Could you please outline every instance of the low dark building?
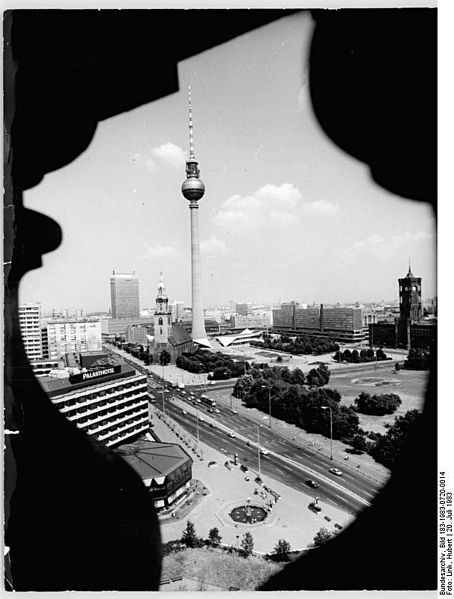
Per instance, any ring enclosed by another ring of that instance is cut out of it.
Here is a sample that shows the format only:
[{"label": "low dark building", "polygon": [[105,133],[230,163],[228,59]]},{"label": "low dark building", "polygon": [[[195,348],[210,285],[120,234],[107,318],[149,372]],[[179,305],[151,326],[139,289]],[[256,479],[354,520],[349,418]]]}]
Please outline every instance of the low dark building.
[{"label": "low dark building", "polygon": [[192,476],[192,459],[180,445],[176,444],[140,440],[135,443],[123,445],[116,450],[141,477],[151,496],[157,511],[161,511],[170,507],[180,498],[188,493]]}]

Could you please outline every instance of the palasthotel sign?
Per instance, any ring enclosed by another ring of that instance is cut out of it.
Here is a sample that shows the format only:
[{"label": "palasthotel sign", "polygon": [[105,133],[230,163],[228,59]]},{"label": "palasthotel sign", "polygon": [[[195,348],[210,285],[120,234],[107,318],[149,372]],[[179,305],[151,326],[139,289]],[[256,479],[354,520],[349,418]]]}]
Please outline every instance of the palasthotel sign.
[{"label": "palasthotel sign", "polygon": [[121,371],[121,365],[116,366],[108,367],[101,369],[91,371],[82,373],[77,375],[70,376],[68,381],[72,384],[88,381],[94,379],[102,378],[108,376],[122,372]]}]

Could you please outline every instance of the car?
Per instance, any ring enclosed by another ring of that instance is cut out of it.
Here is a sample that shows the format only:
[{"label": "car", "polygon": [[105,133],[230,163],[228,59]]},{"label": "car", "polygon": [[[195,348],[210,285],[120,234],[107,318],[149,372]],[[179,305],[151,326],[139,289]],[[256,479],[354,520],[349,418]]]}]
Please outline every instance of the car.
[{"label": "car", "polygon": [[235,409],[233,409],[232,412],[234,414],[238,414],[238,411]]},{"label": "car", "polygon": [[216,409],[215,407],[214,412],[218,414],[220,413],[220,410],[217,408]]},{"label": "car", "polygon": [[209,423],[210,427],[215,428],[216,428],[216,425],[212,422]]},{"label": "car", "polygon": [[199,398],[197,398],[196,401],[197,403],[201,403],[201,399]]},{"label": "car", "polygon": [[318,488],[319,486],[319,484],[313,480],[312,479],[308,479],[307,481],[306,479],[306,485],[307,485],[313,488]]},{"label": "car", "polygon": [[212,408],[208,408],[208,413],[214,413],[214,410]]},{"label": "car", "polygon": [[183,415],[187,415],[189,413],[187,411],[183,409],[182,412]]},{"label": "car", "polygon": [[199,417],[199,421],[204,422],[205,422],[205,419],[203,417]]},{"label": "car", "polygon": [[264,455],[268,455],[268,453],[269,453],[267,449],[264,448],[260,448],[260,454]]},{"label": "car", "polygon": [[244,472],[247,472],[248,471],[248,467],[246,465],[242,464],[240,466],[240,470]]},{"label": "car", "polygon": [[236,438],[236,436],[234,432],[230,431],[228,434],[228,436],[232,438]]},{"label": "car", "polygon": [[208,467],[214,467],[218,466],[217,462],[215,461],[211,461],[208,463]]},{"label": "car", "polygon": [[330,467],[329,472],[338,476],[342,476],[342,474],[343,474],[341,470],[337,468],[331,468]]}]

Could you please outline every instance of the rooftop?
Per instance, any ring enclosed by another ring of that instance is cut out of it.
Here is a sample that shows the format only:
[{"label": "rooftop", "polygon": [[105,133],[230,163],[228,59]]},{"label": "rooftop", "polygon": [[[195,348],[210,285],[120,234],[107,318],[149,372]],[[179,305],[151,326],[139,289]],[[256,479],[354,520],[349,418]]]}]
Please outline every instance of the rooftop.
[{"label": "rooftop", "polygon": [[132,468],[140,475],[142,479],[165,477],[179,467],[192,459],[181,446],[177,444],[140,440],[134,443],[125,444],[114,451],[120,455],[125,459]]}]

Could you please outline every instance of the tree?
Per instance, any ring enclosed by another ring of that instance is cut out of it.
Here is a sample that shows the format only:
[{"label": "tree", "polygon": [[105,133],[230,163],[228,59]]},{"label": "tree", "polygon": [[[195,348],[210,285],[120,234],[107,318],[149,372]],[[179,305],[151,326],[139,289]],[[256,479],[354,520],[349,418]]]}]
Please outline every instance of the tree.
[{"label": "tree", "polygon": [[220,545],[222,538],[219,533],[219,529],[217,527],[213,527],[215,528],[210,529],[208,537],[211,545],[214,547],[218,547]]},{"label": "tree", "polygon": [[243,536],[241,543],[241,547],[244,558],[245,557],[252,555],[254,546],[253,538],[251,533],[250,532],[246,532]]},{"label": "tree", "polygon": [[357,434],[355,435],[354,435],[351,442],[351,446],[356,454],[361,454],[367,451],[368,447],[367,441],[365,436],[361,434]]},{"label": "tree", "polygon": [[393,425],[389,427],[385,435],[381,435],[369,451],[369,453],[375,460],[392,469],[402,448],[408,437],[417,427],[420,423],[421,415],[419,411],[414,409],[406,412],[405,416],[398,416]]},{"label": "tree", "polygon": [[330,377],[330,373],[329,369],[326,364],[320,364],[317,369],[310,370],[306,378],[306,382],[311,386],[321,386],[326,385],[329,381]]},{"label": "tree", "polygon": [[305,382],[305,378],[304,374],[300,368],[296,368],[291,371],[290,376],[290,381],[288,381],[292,384],[296,384],[303,385]]},{"label": "tree", "polygon": [[166,350],[165,349],[161,351],[159,358],[161,366],[166,366],[170,363],[171,359],[171,357],[170,353]]},{"label": "tree", "polygon": [[315,536],[313,540],[313,543],[315,547],[321,546],[323,545],[333,537],[333,533],[330,532],[324,527],[323,526]]},{"label": "tree", "polygon": [[287,540],[283,539],[279,539],[277,543],[274,548],[274,551],[277,561],[281,561],[285,562],[289,561],[289,554],[291,550],[290,544]]},{"label": "tree", "polygon": [[363,392],[354,400],[357,407],[357,411],[364,414],[379,415],[391,414],[395,412],[401,404],[402,402],[398,395],[394,394],[373,395]]},{"label": "tree", "polygon": [[200,546],[201,542],[195,531],[194,523],[188,520],[187,522],[186,529],[182,532],[181,542],[185,544],[187,548],[192,548]]}]

